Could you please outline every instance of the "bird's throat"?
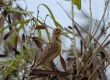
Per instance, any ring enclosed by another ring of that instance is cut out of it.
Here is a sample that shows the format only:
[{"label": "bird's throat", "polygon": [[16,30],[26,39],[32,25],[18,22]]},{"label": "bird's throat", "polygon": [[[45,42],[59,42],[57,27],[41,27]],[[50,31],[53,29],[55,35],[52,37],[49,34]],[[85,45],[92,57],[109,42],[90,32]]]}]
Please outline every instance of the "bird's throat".
[{"label": "bird's throat", "polygon": [[60,37],[56,37],[56,40],[60,42],[61,42]]}]

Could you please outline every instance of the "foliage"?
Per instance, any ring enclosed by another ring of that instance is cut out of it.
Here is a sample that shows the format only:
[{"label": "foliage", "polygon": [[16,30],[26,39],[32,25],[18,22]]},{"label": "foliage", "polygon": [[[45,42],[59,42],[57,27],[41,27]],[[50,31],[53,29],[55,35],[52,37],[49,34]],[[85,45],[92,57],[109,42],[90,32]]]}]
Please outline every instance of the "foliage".
[{"label": "foliage", "polygon": [[[4,69],[1,74],[2,76],[3,74],[2,79],[6,77],[11,74],[18,73],[19,73],[19,66],[23,65],[22,64],[23,60],[21,59],[23,59],[23,55],[21,54],[19,55],[18,55],[16,59],[5,61],[1,61],[0,63],[3,67],[1,68],[5,68]],[[22,65],[20,65],[20,64],[21,64]]]},{"label": "foliage", "polygon": [[[42,78],[44,80],[60,80],[58,79],[67,80],[93,80],[98,79],[107,80],[104,70],[108,66],[109,61],[109,57],[108,52],[105,51],[105,47],[108,45],[109,41],[107,43],[107,39],[110,35],[109,33],[101,45],[99,42],[100,38],[104,35],[109,27],[108,27],[105,29],[102,28],[102,29],[101,33],[97,36],[97,40],[94,36],[95,36],[98,29],[95,31],[91,33],[86,31],[80,26],[71,18],[69,17],[74,23],[75,30],[78,32],[74,34],[80,39],[80,45],[81,49],[79,52],[77,49],[78,58],[76,58],[75,54],[73,50],[74,47],[70,48],[72,49],[67,50],[72,57],[69,56],[67,60],[71,63],[70,68],[71,69],[67,70],[66,62],[60,54],[60,60],[62,67],[64,70],[64,72],[59,71],[55,66],[51,64],[52,66],[53,71],[47,70],[45,65],[40,65],[38,69],[30,70],[30,65],[33,66],[34,66],[37,58],[48,43],[51,39],[48,27],[49,28],[53,29],[52,27],[47,25],[45,22],[46,21],[40,21],[38,18],[40,16],[37,16],[37,18],[36,18],[32,16],[32,13],[34,12],[24,10],[17,4],[16,3],[17,7],[13,9],[12,5],[13,1],[5,2],[1,0],[0,1],[0,5],[1,3],[0,9],[1,13],[0,22],[1,20],[0,27],[0,38],[1,44],[3,41],[6,45],[7,43],[7,48],[4,48],[4,54],[0,54],[0,57],[3,58],[10,58],[9,60],[1,61],[0,62],[0,79],[5,80],[11,80],[13,79],[22,80],[26,78],[27,79],[32,79],[38,77]],[[36,15],[39,15],[39,8],[40,6],[44,6],[48,11],[50,14],[49,16],[49,14],[45,17],[51,17],[52,21],[53,21],[55,26],[61,28],[63,28],[61,24],[56,20],[52,12],[48,6],[44,4],[40,4],[37,8],[38,12],[38,14]],[[68,38],[72,41],[73,41],[73,38],[68,35],[71,34],[73,35],[72,28],[70,25],[67,29],[66,27],[64,32],[63,30],[61,35],[62,35]],[[81,8],[81,0],[73,0],[73,3],[77,6],[80,11]],[[29,34],[28,36],[25,28],[26,24],[29,24],[32,23],[31,26],[32,26]],[[46,34],[48,38],[48,41],[45,41],[45,39],[43,39],[42,31],[40,30],[45,30]],[[83,37],[82,32],[82,31],[86,33],[87,35],[86,39]],[[3,32],[8,29],[9,29],[9,32],[3,36]],[[19,34],[22,29],[23,31],[22,37],[19,36]],[[77,59],[79,66],[75,65],[77,64]],[[37,36],[36,37],[35,32],[37,32]],[[62,50],[62,52],[67,52],[64,50]],[[107,64],[104,64],[104,62],[108,62]],[[94,43],[90,43],[93,41],[94,39]],[[25,19],[27,17],[30,19]],[[34,46],[34,43],[36,47],[32,47]],[[74,44],[73,42],[72,45]],[[11,40],[10,38],[11,36]]]},{"label": "foliage", "polygon": [[73,1],[73,5],[74,3],[80,11],[81,7],[81,0],[71,0]]}]

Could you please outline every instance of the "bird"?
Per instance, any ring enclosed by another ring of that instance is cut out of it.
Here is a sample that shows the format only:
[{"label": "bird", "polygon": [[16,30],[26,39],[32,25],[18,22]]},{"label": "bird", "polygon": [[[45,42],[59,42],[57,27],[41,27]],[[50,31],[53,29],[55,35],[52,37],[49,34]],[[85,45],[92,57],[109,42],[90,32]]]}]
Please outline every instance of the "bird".
[{"label": "bird", "polygon": [[53,30],[52,37],[50,41],[45,48],[37,58],[36,62],[35,63],[34,67],[36,67],[42,64],[44,64],[46,68],[50,69],[52,68],[49,68],[51,63],[53,60],[54,59],[60,54],[62,49],[62,45],[61,41],[60,36],[62,29],[60,28],[54,28]]}]

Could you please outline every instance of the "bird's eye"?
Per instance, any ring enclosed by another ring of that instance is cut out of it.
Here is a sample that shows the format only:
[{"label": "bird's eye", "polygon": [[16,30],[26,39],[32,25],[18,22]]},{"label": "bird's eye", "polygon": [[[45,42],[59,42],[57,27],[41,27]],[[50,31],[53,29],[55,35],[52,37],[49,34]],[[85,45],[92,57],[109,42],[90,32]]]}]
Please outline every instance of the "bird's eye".
[{"label": "bird's eye", "polygon": [[58,29],[55,30],[58,31]]}]

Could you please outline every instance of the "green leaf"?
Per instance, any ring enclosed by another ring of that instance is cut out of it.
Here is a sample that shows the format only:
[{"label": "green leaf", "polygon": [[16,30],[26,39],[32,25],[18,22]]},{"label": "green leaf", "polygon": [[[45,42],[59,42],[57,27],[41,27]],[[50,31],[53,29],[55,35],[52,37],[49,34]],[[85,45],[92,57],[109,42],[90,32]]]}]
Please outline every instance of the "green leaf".
[{"label": "green leaf", "polygon": [[10,27],[14,26],[18,24],[20,24],[20,22],[15,22],[17,23],[9,24],[5,27],[0,30],[0,34],[1,33],[6,29]]},{"label": "green leaf", "polygon": [[38,30],[38,35],[41,39],[42,37],[42,35],[41,30]]},{"label": "green leaf", "polygon": [[73,2],[73,4],[77,5],[77,0],[72,0]]},{"label": "green leaf", "polygon": [[54,22],[54,23],[56,26],[57,28],[59,26],[61,28],[63,27],[59,24],[61,23],[59,23],[51,17]]},{"label": "green leaf", "polygon": [[34,21],[36,25],[37,27],[38,25],[38,24],[37,20],[34,20]]},{"label": "green leaf", "polygon": [[23,21],[16,22],[12,24],[9,24],[5,27],[0,30],[0,34],[1,33],[6,29],[10,27],[12,27],[18,24],[24,23],[28,23],[30,20],[31,19]]},{"label": "green leaf", "polygon": [[50,42],[50,35],[47,29],[45,29],[45,30],[47,34],[48,39]]},{"label": "green leaf", "polygon": [[33,12],[31,11],[24,11],[20,10],[10,7],[9,6],[6,10],[10,12],[16,12],[24,14],[28,15],[26,14],[33,14]]},{"label": "green leaf", "polygon": [[80,11],[81,7],[81,0],[76,0],[77,2],[76,1],[77,7]]},{"label": "green leaf", "polygon": [[42,5],[46,7],[50,14],[53,19],[55,20],[55,18],[52,12],[47,5],[44,4],[40,4],[38,7],[38,11],[40,6],[41,5]]},{"label": "green leaf", "polygon": [[[0,65],[4,65],[5,67],[5,69],[2,69],[0,75],[4,75],[1,77],[4,78],[9,75],[13,73],[13,72],[17,72],[19,69],[20,64],[22,63],[23,57],[23,53],[19,55],[15,58],[16,59],[5,61],[0,61]],[[5,80],[3,79],[1,79],[0,77],[1,80]]]},{"label": "green leaf", "polygon": [[[80,11],[81,7],[81,0],[72,0],[72,3],[77,6],[77,7]],[[71,3],[71,0],[67,0],[65,1],[70,1]]]},{"label": "green leaf", "polygon": [[[42,37],[42,35],[41,30],[38,30],[38,35],[41,39]],[[36,25],[37,27],[38,25],[38,24],[37,20],[34,20],[34,21]]]},{"label": "green leaf", "polygon": [[[18,32],[23,28],[21,27],[25,27],[24,26],[28,21],[29,23],[28,19],[27,21],[21,23],[20,27],[18,28]],[[13,45],[17,36],[17,34],[15,32],[13,39],[12,37],[11,45]]]},{"label": "green leaf", "polygon": [[[50,35],[47,29],[45,29],[45,30],[47,34],[48,39],[50,42]],[[44,23],[43,23],[39,20],[37,20],[40,24],[44,25]],[[37,24],[38,26],[38,23]]]},{"label": "green leaf", "polygon": [[68,38],[72,41],[71,37],[67,35],[69,34],[66,32],[62,32],[61,34]]},{"label": "green leaf", "polygon": [[43,5],[45,8],[46,6],[46,8],[49,12],[53,21],[54,21],[55,26],[58,27],[58,25],[61,29],[63,27],[56,21],[54,16],[52,12],[47,5],[44,4],[40,4],[38,7],[38,11],[40,6],[41,5]]}]

